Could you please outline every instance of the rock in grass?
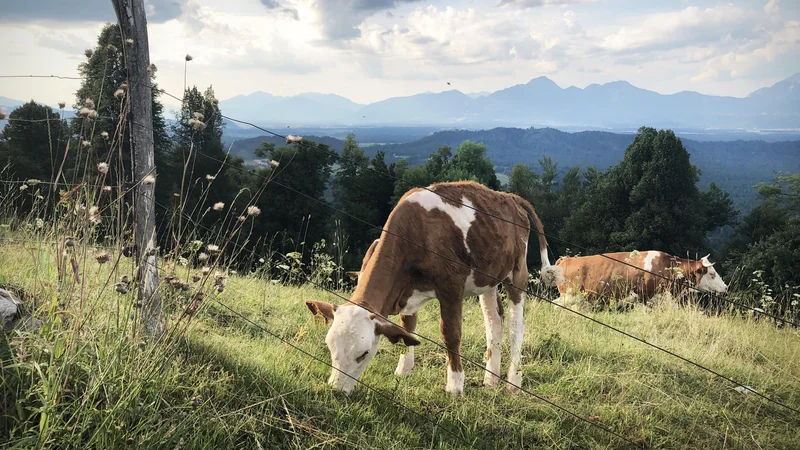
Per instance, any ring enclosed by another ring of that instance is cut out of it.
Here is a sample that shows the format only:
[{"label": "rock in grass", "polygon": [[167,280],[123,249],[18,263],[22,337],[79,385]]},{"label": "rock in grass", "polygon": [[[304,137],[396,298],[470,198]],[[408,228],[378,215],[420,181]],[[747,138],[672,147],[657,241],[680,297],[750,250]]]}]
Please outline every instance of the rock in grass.
[{"label": "rock in grass", "polygon": [[13,294],[5,289],[0,289],[0,327],[5,331],[10,331],[13,327],[13,322],[17,315],[20,302]]}]

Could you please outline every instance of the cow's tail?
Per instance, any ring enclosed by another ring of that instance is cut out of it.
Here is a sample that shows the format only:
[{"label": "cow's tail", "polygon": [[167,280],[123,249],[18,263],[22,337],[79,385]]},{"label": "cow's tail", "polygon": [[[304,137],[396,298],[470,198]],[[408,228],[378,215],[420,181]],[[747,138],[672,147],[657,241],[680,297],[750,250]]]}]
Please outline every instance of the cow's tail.
[{"label": "cow's tail", "polygon": [[558,266],[551,265],[549,259],[547,243],[543,225],[532,205],[526,200],[518,196],[514,195],[516,201],[528,214],[532,222],[534,227],[533,231],[538,235],[538,239],[542,264],[540,275],[543,283],[548,286],[554,286],[564,281],[563,272],[563,268]]}]

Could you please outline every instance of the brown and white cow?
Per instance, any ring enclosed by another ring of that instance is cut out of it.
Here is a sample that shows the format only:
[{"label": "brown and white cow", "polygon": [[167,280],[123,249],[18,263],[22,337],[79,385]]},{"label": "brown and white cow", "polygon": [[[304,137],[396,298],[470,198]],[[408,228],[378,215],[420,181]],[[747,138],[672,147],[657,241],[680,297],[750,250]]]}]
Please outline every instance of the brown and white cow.
[{"label": "brown and white cow", "polygon": [[[365,255],[359,279],[351,301],[383,316],[401,315],[402,328],[391,324],[361,307],[350,304],[336,305],[310,300],[305,303],[314,314],[321,314],[333,322],[326,336],[326,343],[331,353],[333,369],[328,383],[348,393],[354,388],[355,380],[343,375],[342,371],[358,379],[378,350],[381,334],[395,344],[401,340],[410,348],[400,359],[396,371],[399,375],[408,374],[414,363],[413,346],[420,343],[408,330],[415,331],[418,311],[429,299],[438,298],[440,307],[440,328],[448,353],[446,391],[455,394],[463,393],[464,376],[460,353],[463,298],[478,295],[484,314],[487,342],[487,370],[499,375],[503,333],[503,320],[499,307],[498,285],[504,283],[510,299],[510,328],[511,360],[507,376],[509,381],[519,386],[523,378],[519,366],[524,327],[523,316],[524,293],[528,278],[526,259],[531,218],[539,237],[539,245],[542,262],[541,276],[545,284],[554,285],[560,280],[561,269],[550,264],[542,224],[532,206],[519,196],[495,191],[474,182],[433,183],[428,189],[415,188],[404,194],[390,215],[379,238]],[[495,384],[500,380],[487,372],[484,384]],[[501,217],[504,221],[475,210]]]},{"label": "brown and white cow", "polygon": [[727,292],[728,287],[708,260],[708,255],[698,260],[679,258],[661,251],[635,251],[610,253],[579,257],[562,257],[557,260],[556,266],[563,268],[564,281],[557,284],[561,297],[558,302],[562,304],[567,297],[581,293],[585,294],[590,305],[604,299],[621,299],[624,303],[634,298],[647,302],[656,295],[667,292],[674,295],[684,293],[686,285],[692,286],[694,290],[723,293]]}]

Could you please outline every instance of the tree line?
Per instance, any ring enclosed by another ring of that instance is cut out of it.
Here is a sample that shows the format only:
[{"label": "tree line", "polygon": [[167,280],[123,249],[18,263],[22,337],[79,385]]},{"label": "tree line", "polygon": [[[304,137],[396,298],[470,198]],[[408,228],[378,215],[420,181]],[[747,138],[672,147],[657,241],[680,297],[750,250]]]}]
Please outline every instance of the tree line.
[{"label": "tree line", "polygon": [[[699,257],[712,251],[708,235],[723,226],[734,227],[733,237],[713,257],[727,270],[746,266],[776,290],[800,286],[800,276],[795,269],[800,261],[800,174],[778,175],[772,183],[758,186],[761,203],[740,220],[728,194],[712,182],[707,190],[698,189],[699,174],[681,140],[672,131],[641,127],[619,163],[604,171],[574,166],[564,170],[545,155],[536,168],[516,163],[506,184],[500,181],[484,144],[467,140],[454,148],[446,145],[432,150],[423,164],[388,163],[382,150],[369,157],[351,133],[339,154],[324,144],[308,141],[284,145],[265,142],[254,150],[255,156],[271,161],[269,165],[250,167],[239,157],[229,155],[222,142],[224,123],[212,86],[202,91],[195,86],[187,88],[173,125],[167,125],[153,67],[153,128],[156,151],[156,199],[160,242],[163,249],[182,248],[187,242],[219,236],[250,202],[262,212],[249,223],[246,237],[239,237],[231,252],[267,255],[296,254],[302,263],[312,264],[313,246],[337,257],[337,264],[347,270],[357,269],[368,246],[376,238],[396,202],[408,189],[442,181],[473,180],[494,189],[516,193],[532,203],[544,223],[554,255],[587,254],[610,251],[661,250],[680,256]],[[106,178],[128,188],[140,180],[131,179],[131,144],[124,100],[126,79],[118,27],[110,25],[101,30],[96,48],[86,52],[87,59],[78,67],[85,80],[76,93],[74,109],[95,111],[66,121],[60,111],[32,101],[12,111],[0,139],[0,164],[6,167],[4,178],[51,180],[73,184],[97,179],[97,165],[110,160]],[[32,207],[32,199],[22,196],[18,199],[20,211]],[[538,251],[530,251],[531,267],[537,267]]]}]

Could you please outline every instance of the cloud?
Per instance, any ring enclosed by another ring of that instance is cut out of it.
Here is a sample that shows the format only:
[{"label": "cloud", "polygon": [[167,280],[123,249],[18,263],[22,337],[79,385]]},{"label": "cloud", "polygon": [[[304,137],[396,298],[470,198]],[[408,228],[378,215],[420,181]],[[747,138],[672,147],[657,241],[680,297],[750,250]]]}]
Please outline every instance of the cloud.
[{"label": "cloud", "polygon": [[361,31],[359,27],[365,19],[379,12],[393,9],[402,4],[418,2],[422,0],[307,0],[306,5],[306,15],[312,18],[313,22],[318,26],[323,38],[327,40],[340,41],[346,41],[361,37]]},{"label": "cloud", "polygon": [[520,8],[533,8],[547,6],[559,6],[583,3],[590,3],[598,0],[501,0],[498,6],[508,6]]},{"label": "cloud", "polygon": [[[51,22],[116,22],[116,16],[111,2],[107,0],[82,0],[78,3],[65,1],[39,0],[25,0],[23,1],[10,1],[4,2],[3,11],[0,15],[0,23],[22,23],[46,21]],[[145,4],[147,15],[148,23],[162,23],[180,17],[187,2],[187,0],[147,0]]]}]

